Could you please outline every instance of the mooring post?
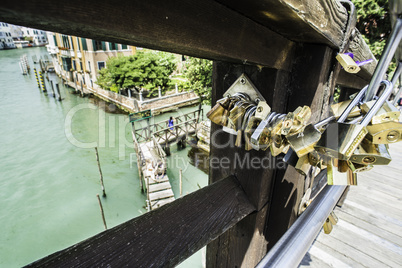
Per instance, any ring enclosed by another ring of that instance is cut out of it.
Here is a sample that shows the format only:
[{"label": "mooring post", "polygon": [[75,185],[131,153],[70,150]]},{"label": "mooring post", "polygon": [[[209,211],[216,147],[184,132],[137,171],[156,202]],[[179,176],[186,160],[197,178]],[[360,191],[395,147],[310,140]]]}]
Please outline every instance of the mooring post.
[{"label": "mooring post", "polygon": [[54,89],[53,80],[50,81],[51,86],[52,94],[53,92],[53,97],[56,98],[56,95]]},{"label": "mooring post", "polygon": [[97,147],[95,147],[96,157],[97,162],[99,170],[100,176],[100,180],[101,186],[103,193],[103,197],[106,197],[105,189],[103,181],[103,177],[100,164],[98,152]]},{"label": "mooring post", "polygon": [[179,172],[179,176],[180,190],[180,196],[182,196],[182,169],[180,169]]},{"label": "mooring post", "polygon": [[39,71],[39,75],[41,86],[41,88],[43,92],[47,92],[45,85],[45,84],[42,73],[43,72]]},{"label": "mooring post", "polygon": [[160,99],[162,97],[161,88],[159,85],[158,90],[158,95]]},{"label": "mooring post", "polygon": [[37,83],[39,89],[41,89],[41,88],[38,75],[36,68],[34,68],[34,71]]},{"label": "mooring post", "polygon": [[99,194],[97,194],[97,198],[99,203],[100,208],[103,222],[104,224],[105,230],[107,230],[106,220],[105,219],[103,207],[100,199]]},{"label": "mooring post", "polygon": [[62,100],[60,92],[59,85],[60,84],[56,83],[56,88],[58,96],[58,100],[61,101]]},{"label": "mooring post", "polygon": [[178,86],[176,82],[175,86],[175,90],[176,94],[180,93],[178,91]]}]

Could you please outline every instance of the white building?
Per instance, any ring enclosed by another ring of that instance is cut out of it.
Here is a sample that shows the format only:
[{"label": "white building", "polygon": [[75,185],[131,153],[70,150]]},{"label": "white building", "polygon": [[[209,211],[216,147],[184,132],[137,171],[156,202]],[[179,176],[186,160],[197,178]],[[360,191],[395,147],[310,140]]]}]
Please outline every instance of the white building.
[{"label": "white building", "polygon": [[29,41],[30,45],[33,46],[45,46],[48,42],[47,36],[45,31],[34,29],[33,28],[21,27],[25,40]]},{"label": "white building", "polygon": [[15,48],[15,46],[11,32],[10,26],[8,23],[0,22],[0,49],[8,49]]}]

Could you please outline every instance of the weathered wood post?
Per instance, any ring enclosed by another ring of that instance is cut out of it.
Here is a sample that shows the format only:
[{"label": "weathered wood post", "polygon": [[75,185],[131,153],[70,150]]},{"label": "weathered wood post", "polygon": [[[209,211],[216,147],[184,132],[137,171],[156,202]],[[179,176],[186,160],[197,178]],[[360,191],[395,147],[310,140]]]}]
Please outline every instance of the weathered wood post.
[{"label": "weathered wood post", "polygon": [[58,96],[58,101],[61,101],[62,100],[60,92],[59,85],[60,84],[56,83],[56,88]]},{"label": "weathered wood post", "polygon": [[107,229],[106,221],[105,219],[103,207],[100,199],[99,194],[97,194],[97,197],[101,212],[103,222],[105,229],[106,231]]},{"label": "weathered wood post", "polygon": [[56,98],[55,90],[54,89],[53,80],[50,81],[52,93],[54,98]]},{"label": "weathered wood post", "polygon": [[97,162],[100,175],[100,179],[101,187],[103,193],[103,197],[106,197],[106,194],[104,185],[103,181],[103,177],[100,164],[98,152],[97,147],[95,147],[96,158]]},{"label": "weathered wood post", "polygon": [[[235,174],[250,200],[254,204],[256,211],[244,219],[207,246],[207,267],[254,267],[296,219],[300,202],[304,192],[304,177],[298,174],[293,167],[288,167],[282,160],[282,156],[272,157],[269,151],[245,151],[244,147],[238,148],[234,146],[235,137],[222,131],[220,126],[212,124],[211,131],[210,178],[209,184],[231,175]],[[220,62],[214,62],[212,102],[215,103],[240,75],[245,72],[267,101],[273,111],[282,113],[293,111],[297,106],[308,105],[313,109],[313,122],[317,121],[326,110],[329,97],[327,85],[333,63],[331,59],[333,51],[325,46],[311,45],[304,44],[293,48],[289,53],[294,64],[286,66],[281,70],[243,65],[236,65]]]}]

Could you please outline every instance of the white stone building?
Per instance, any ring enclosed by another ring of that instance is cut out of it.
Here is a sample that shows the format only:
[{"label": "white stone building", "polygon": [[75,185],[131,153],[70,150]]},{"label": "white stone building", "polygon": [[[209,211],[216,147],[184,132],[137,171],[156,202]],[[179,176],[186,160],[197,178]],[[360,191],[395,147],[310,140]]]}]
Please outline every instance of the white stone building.
[{"label": "white stone building", "polygon": [[0,22],[0,49],[8,49],[15,48],[15,46],[11,32],[10,26],[8,23]]}]

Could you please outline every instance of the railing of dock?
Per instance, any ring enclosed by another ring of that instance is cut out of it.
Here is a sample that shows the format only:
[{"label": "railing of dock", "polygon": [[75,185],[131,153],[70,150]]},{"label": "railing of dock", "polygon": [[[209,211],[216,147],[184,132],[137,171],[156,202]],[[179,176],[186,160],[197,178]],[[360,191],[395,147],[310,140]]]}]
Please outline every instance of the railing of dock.
[{"label": "railing of dock", "polygon": [[168,119],[157,123],[151,124],[147,124],[147,126],[139,128],[133,129],[136,139],[139,143],[148,141],[154,138],[156,142],[163,145],[172,142],[177,142],[182,136],[187,137],[188,134],[195,133],[198,123],[200,119],[200,113],[202,113],[202,107],[201,109],[191,112],[175,117],[176,122],[173,127],[168,127]]}]

